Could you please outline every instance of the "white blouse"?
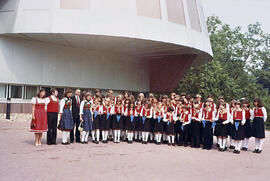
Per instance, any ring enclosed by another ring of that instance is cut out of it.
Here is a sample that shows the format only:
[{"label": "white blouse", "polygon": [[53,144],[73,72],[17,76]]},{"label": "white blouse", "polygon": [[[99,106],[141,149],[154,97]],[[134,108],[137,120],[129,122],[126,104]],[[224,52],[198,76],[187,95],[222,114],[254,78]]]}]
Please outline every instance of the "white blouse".
[{"label": "white blouse", "polygon": [[[60,104],[60,108],[59,113],[63,113],[63,111],[67,98],[63,98],[62,100],[61,98]],[[71,103],[70,110],[72,110],[72,105]]]},{"label": "white blouse", "polygon": [[41,98],[33,97],[31,101],[32,104],[43,103],[45,103],[47,106],[46,99],[45,98]]}]

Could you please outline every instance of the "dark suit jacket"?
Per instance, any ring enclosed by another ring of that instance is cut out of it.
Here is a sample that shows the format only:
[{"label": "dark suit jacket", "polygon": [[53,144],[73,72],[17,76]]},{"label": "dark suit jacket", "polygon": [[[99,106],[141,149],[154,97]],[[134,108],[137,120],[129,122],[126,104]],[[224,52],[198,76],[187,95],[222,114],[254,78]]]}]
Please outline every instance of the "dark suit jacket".
[{"label": "dark suit jacket", "polygon": [[[79,104],[78,106],[75,96],[73,96],[71,97],[72,101],[72,113],[73,119],[78,119],[79,118],[80,106]],[[80,103],[82,101],[80,97]]]}]

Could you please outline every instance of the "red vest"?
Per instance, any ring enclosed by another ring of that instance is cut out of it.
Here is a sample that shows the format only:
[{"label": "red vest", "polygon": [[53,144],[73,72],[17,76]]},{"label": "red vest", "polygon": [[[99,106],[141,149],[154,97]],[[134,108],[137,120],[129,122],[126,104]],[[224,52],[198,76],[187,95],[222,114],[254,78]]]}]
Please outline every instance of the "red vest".
[{"label": "red vest", "polygon": [[59,100],[57,97],[57,101],[55,101],[50,97],[52,96],[49,96],[50,102],[47,106],[47,112],[53,112],[58,113],[59,111]]},{"label": "red vest", "polygon": [[122,114],[122,106],[119,107],[119,109],[117,105],[115,105],[115,113],[118,114]]},{"label": "red vest", "polygon": [[210,112],[205,110],[204,108],[204,119],[207,120],[212,120],[213,118],[213,110],[212,107]]},{"label": "red vest", "polygon": [[263,117],[264,115],[263,114],[262,107],[258,108],[254,108],[254,117]]},{"label": "red vest", "polygon": [[226,120],[227,120],[227,112],[223,114],[219,113],[219,119]]},{"label": "red vest", "polygon": [[189,119],[189,114],[185,113],[182,113],[181,116],[181,120],[182,118],[184,122],[188,122],[189,121],[188,117]]},{"label": "red vest", "polygon": [[103,114],[107,114],[107,107],[103,105]]},{"label": "red vest", "polygon": [[128,116],[133,115],[135,115],[135,109],[133,108],[134,109],[129,109],[128,112]]},{"label": "red vest", "polygon": [[242,119],[243,115],[242,117],[243,111],[234,111],[233,114],[233,120],[242,120]]},{"label": "red vest", "polygon": [[166,118],[169,122],[173,122],[174,120],[173,119],[173,115],[171,115],[173,114],[169,115],[167,113]]},{"label": "red vest", "polygon": [[162,111],[158,111],[154,113],[156,114],[155,115],[156,117],[161,116],[162,117],[163,116],[163,112]]},{"label": "red vest", "polygon": [[[192,111],[192,117],[199,118],[199,115],[200,111],[195,111],[193,108]],[[195,119],[194,121],[196,121]]]},{"label": "red vest", "polygon": [[250,108],[246,108],[245,113],[245,117],[246,119],[250,119],[251,115],[250,112]]},{"label": "red vest", "polygon": [[147,111],[144,107],[142,114],[142,116],[150,116],[150,107]]}]

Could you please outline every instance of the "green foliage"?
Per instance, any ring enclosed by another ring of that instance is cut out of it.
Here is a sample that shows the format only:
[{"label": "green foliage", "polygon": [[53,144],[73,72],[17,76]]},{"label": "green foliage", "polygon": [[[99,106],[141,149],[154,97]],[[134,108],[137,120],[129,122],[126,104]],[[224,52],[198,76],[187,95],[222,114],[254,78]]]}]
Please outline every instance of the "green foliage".
[{"label": "green foliage", "polygon": [[252,25],[248,25],[248,32],[242,32],[241,27],[231,28],[228,24],[224,24],[218,17],[212,16],[207,19],[208,30],[213,52],[213,60],[207,64],[195,67],[191,67],[179,84],[175,92],[186,92],[193,96],[194,96],[199,92],[204,98],[211,94],[217,101],[218,96],[223,95],[228,102],[234,99],[246,98],[252,102],[254,98],[258,97],[262,99],[265,106],[268,111],[268,120],[270,120],[270,97],[269,93],[270,83],[270,35],[263,32],[259,23]]}]

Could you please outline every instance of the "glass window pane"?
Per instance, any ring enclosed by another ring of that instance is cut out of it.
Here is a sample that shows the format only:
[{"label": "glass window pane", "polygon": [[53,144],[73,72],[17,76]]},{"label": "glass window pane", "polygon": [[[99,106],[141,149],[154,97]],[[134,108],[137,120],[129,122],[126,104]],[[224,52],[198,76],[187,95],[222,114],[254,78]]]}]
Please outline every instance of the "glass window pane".
[{"label": "glass window pane", "polygon": [[200,21],[198,12],[196,0],[188,0],[187,2],[188,6],[188,10],[190,19],[190,23],[192,28],[197,30],[200,31],[201,31]]},{"label": "glass window pane", "polygon": [[175,23],[180,24],[186,25],[184,24],[186,24],[185,19],[184,8],[183,4],[183,0],[166,0],[167,9],[168,13],[168,20]]},{"label": "glass window pane", "polygon": [[137,0],[137,12],[139,16],[144,16],[154,18],[161,19],[161,15],[160,2],[159,0]]},{"label": "glass window pane", "polygon": [[21,100],[22,96],[22,86],[12,85],[11,86],[11,98],[20,98]]},{"label": "glass window pane", "polygon": [[0,83],[0,98],[6,98],[6,85],[1,85]]},{"label": "glass window pane", "polygon": [[26,86],[26,90],[25,88],[26,91],[25,95],[25,99],[32,99],[33,96],[34,98],[37,94],[37,86]]}]

